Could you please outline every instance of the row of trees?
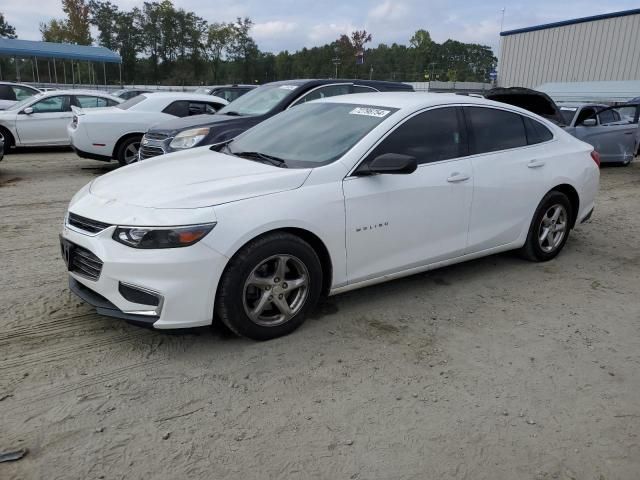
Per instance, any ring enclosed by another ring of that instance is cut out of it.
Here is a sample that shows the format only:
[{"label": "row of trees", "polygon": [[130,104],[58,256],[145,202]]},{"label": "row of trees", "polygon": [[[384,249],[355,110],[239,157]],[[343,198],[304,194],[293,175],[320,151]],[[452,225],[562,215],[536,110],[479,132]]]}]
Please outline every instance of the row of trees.
[{"label": "row of trees", "polygon": [[[373,36],[364,30],[342,35],[335,41],[318,47],[304,48],[295,52],[283,51],[276,54],[261,51],[251,35],[253,23],[250,18],[238,18],[232,22],[208,22],[194,13],[174,6],[171,0],[143,2],[142,6],[125,11],[107,0],[62,0],[63,17],[40,25],[43,40],[88,45],[96,43],[119,53],[123,60],[123,75],[126,83],[195,84],[209,84],[233,82],[262,82],[291,78],[329,77],[337,76],[411,81],[440,80],[463,81],[488,81],[490,71],[494,69],[497,61],[489,47],[448,40],[441,44],[434,42],[426,30],[417,30],[407,45],[381,44],[374,48],[367,48]],[[16,35],[12,29],[0,15],[0,36]],[[92,25],[98,33],[95,39],[91,37]]]}]

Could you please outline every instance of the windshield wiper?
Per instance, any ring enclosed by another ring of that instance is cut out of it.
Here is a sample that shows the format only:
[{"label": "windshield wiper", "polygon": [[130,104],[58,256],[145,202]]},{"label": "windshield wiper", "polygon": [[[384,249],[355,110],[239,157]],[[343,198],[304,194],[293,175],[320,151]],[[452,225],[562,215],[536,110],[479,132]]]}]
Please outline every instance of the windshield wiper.
[{"label": "windshield wiper", "polygon": [[223,113],[224,115],[233,116],[242,116],[242,114],[236,111],[228,111]]},{"label": "windshield wiper", "polygon": [[275,166],[284,168],[288,168],[285,160],[278,157],[273,156],[259,152],[233,152],[229,149],[230,153],[236,156],[253,160],[265,161]]}]

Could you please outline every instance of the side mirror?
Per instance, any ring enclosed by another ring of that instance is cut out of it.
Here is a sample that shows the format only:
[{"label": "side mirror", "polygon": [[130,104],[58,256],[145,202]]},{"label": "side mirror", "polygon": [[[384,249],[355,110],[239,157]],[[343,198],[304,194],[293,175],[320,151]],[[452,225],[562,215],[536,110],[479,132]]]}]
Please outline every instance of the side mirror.
[{"label": "side mirror", "polygon": [[589,119],[585,119],[582,123],[582,126],[588,126],[586,127],[592,126],[596,126],[597,124],[597,122],[595,118],[587,118]]},{"label": "side mirror", "polygon": [[32,107],[28,107],[23,110],[23,112],[24,114],[31,115],[34,111]]},{"label": "side mirror", "polygon": [[407,155],[394,153],[388,153],[375,157],[372,161],[358,169],[356,174],[361,175],[384,174],[412,174],[417,168],[417,161],[415,157]]}]

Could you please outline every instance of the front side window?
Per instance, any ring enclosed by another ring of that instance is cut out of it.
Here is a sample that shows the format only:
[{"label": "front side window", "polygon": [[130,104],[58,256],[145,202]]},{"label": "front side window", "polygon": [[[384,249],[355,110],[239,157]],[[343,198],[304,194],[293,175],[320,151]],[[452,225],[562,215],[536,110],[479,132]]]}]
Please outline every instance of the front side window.
[{"label": "front side window", "polygon": [[505,150],[525,146],[528,144],[523,117],[515,113],[492,108],[480,107],[465,107],[464,111],[470,125],[474,146],[473,153],[477,154]]},{"label": "front side window", "polygon": [[351,93],[351,85],[328,85],[315,89],[304,95],[293,103],[292,106],[323,98],[348,94]]},{"label": "front side window", "polygon": [[620,117],[618,113],[610,109],[606,109],[608,110],[604,110],[598,114],[599,122],[602,126],[603,125],[614,123],[620,121]]},{"label": "front side window", "polygon": [[342,103],[310,103],[290,109],[263,122],[242,134],[229,144],[222,152],[240,156],[244,153],[258,153],[284,160],[288,168],[308,168],[328,164],[340,158],[374,128],[392,115],[397,109],[385,107],[376,107]]},{"label": "front side window", "polygon": [[38,93],[38,91],[28,88],[20,86],[13,86],[11,87],[15,94],[16,99],[19,101],[29,98]]},{"label": "front side window", "polygon": [[367,160],[375,158],[380,155],[391,153],[408,155],[416,158],[418,164],[428,163],[465,156],[467,148],[465,133],[459,121],[456,107],[448,107],[430,110],[416,115],[400,125],[383,140],[373,151],[369,156]]},{"label": "front side window", "polygon": [[104,107],[108,106],[108,100],[102,97],[90,96],[81,96],[77,95],[75,98],[77,103],[79,107],[84,108],[93,108]]},{"label": "front side window", "polygon": [[61,112],[70,111],[69,98],[68,96],[52,96],[54,97],[49,97],[37,102],[32,105],[33,111],[35,113],[54,113]]},{"label": "front side window", "polygon": [[358,85],[354,85],[353,88],[353,93],[368,93],[379,92],[375,88],[366,86]]}]

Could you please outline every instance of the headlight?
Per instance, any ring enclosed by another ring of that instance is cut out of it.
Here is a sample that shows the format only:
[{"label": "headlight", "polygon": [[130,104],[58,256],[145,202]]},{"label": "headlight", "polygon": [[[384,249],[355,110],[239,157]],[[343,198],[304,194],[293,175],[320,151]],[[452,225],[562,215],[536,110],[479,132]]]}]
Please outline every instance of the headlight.
[{"label": "headlight", "polygon": [[190,246],[196,243],[203,238],[215,227],[216,222],[206,224],[176,227],[117,227],[114,232],[112,238],[118,242],[133,248],[146,249],[174,248]]},{"label": "headlight", "polygon": [[195,146],[207,136],[210,130],[209,128],[199,128],[195,129],[192,129],[181,132],[173,138],[169,146],[174,149],[186,149],[191,148]]}]

